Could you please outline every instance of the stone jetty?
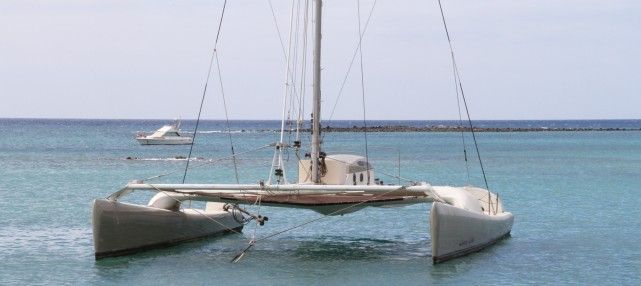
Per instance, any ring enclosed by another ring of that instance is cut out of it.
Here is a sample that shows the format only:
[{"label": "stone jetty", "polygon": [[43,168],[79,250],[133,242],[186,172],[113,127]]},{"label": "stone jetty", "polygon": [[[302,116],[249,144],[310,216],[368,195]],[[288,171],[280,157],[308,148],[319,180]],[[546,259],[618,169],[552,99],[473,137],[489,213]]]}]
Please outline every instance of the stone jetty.
[{"label": "stone jetty", "polygon": [[[584,128],[562,127],[480,127],[474,127],[474,132],[558,132],[562,131],[566,132],[607,131],[641,131],[641,128]],[[381,125],[367,127],[367,132],[463,132],[470,132],[470,127],[452,126],[446,126],[442,125],[419,127],[413,126],[391,125],[389,126]],[[336,127],[326,126],[322,128],[322,132],[361,132],[365,131],[365,128],[361,126],[343,127]],[[304,132],[309,132],[309,129],[305,129]]]}]

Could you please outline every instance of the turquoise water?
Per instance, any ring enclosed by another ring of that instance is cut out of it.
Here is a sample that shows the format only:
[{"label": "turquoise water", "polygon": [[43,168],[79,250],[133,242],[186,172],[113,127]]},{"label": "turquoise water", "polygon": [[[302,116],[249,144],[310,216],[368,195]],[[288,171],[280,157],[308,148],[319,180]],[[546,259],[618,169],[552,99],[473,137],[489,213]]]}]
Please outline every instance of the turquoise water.
[{"label": "turquoise water", "polygon": [[[139,146],[132,137],[139,131],[151,131],[163,124],[159,121],[22,120],[0,120],[0,191],[0,284],[97,285],[141,284],[312,285],[375,284],[414,285],[437,284],[639,284],[641,273],[641,201],[641,131],[586,132],[483,133],[477,134],[491,189],[500,193],[507,210],[515,213],[515,223],[511,237],[479,253],[437,265],[431,263],[428,219],[429,205],[419,205],[393,209],[370,208],[348,215],[328,218],[259,243],[237,265],[229,262],[254,233],[259,237],[319,216],[315,212],[274,208],[260,209],[270,220],[263,228],[247,225],[242,235],[229,235],[114,259],[94,261],[90,217],[91,200],[115,192],[128,181],[183,169],[185,161],[172,158],[187,155],[189,146]],[[464,185],[468,183],[459,133],[372,133],[368,135],[370,159],[380,178],[389,183],[397,181],[380,173],[397,174],[399,159],[401,176],[425,180],[435,185]],[[221,122],[207,122],[201,126],[194,150],[197,164],[230,155],[228,139]],[[277,133],[260,130],[273,128],[274,122],[231,122],[236,152],[243,152],[277,140]],[[264,149],[241,157],[238,163],[241,182],[254,183],[268,175],[272,149]],[[190,171],[186,182],[234,182],[233,163],[227,159]],[[363,153],[363,133],[327,133],[325,139],[327,152]],[[566,124],[584,126],[592,124],[638,128],[640,121],[610,122],[516,122],[509,125]],[[470,163],[470,183],[482,186],[478,164]],[[157,182],[177,182],[183,178],[180,171]],[[126,160],[128,156],[142,160]]]}]

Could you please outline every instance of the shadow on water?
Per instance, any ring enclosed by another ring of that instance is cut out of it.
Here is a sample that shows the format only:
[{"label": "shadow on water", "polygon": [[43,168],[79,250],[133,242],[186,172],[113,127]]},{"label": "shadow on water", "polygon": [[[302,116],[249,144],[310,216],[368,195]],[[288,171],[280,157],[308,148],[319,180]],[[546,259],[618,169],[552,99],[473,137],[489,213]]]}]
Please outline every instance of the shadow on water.
[{"label": "shadow on water", "polygon": [[[293,259],[318,261],[329,260],[361,261],[382,259],[405,260],[430,257],[430,239],[409,242],[396,240],[337,236],[322,236],[311,239],[307,237],[303,238],[295,237],[262,241],[249,251],[253,255],[268,257],[288,256]],[[247,245],[247,238],[238,234],[229,234],[222,236],[217,236],[179,244],[167,247],[147,250],[123,256],[103,258],[95,261],[94,265],[97,270],[106,271],[116,271],[121,268],[126,268],[131,264],[144,264],[155,260],[192,254],[218,256],[230,259]]]},{"label": "shadow on water", "polygon": [[305,261],[333,261],[337,260],[352,261],[363,261],[383,259],[408,260],[413,258],[429,256],[429,241],[420,240],[422,241],[411,242],[383,239],[377,239],[350,237],[331,236],[324,236],[309,240],[299,240],[297,239],[279,240],[280,247],[286,248],[287,255],[291,255],[294,259]]},{"label": "shadow on water", "polygon": [[355,241],[341,242],[315,242],[309,241],[301,243],[295,250],[294,254],[298,259],[307,260],[343,260],[369,260],[376,259],[385,255],[385,250],[381,248],[388,248],[390,244],[394,244],[394,242],[388,241],[377,241],[353,240]]},{"label": "shadow on water", "polygon": [[[176,271],[201,275],[202,269],[190,267],[194,265],[208,265],[220,270],[242,272],[258,271],[267,277],[277,278],[282,277],[296,277],[303,279],[325,275],[326,271],[332,270],[336,273],[351,273],[360,266],[373,271],[378,271],[380,267],[414,269],[416,275],[425,275],[424,279],[439,281],[447,281],[454,277],[460,277],[461,273],[475,273],[493,267],[497,260],[502,260],[513,239],[508,237],[482,251],[435,265],[431,264],[431,243],[430,239],[404,240],[391,238],[375,239],[353,236],[290,236],[262,241],[256,244],[238,264],[231,263],[231,259],[247,245],[247,237],[243,235],[231,234],[223,236],[213,237],[165,248],[146,251],[126,256],[101,259],[94,262],[94,272],[99,279],[113,281],[120,283],[130,279],[132,274],[142,271],[145,275],[156,274],[164,277]],[[308,271],[302,274],[285,266],[295,264]],[[270,264],[273,270],[264,270],[262,265]],[[337,270],[337,265],[348,265],[347,269]],[[175,261],[182,261],[178,266]]]}]

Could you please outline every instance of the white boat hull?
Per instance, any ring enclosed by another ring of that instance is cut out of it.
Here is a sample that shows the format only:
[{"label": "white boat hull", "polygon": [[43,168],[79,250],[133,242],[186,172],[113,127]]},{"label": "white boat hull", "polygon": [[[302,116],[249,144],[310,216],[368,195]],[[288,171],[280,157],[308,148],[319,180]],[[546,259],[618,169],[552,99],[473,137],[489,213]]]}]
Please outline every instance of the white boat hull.
[{"label": "white boat hull", "polygon": [[492,244],[509,235],[512,227],[514,218],[512,214],[508,212],[504,212],[490,215],[486,213],[481,213],[467,210],[450,205],[438,202],[433,202],[430,215],[430,227],[432,247],[432,254],[433,262],[437,263],[474,252],[478,251]]},{"label": "white boat hull", "polygon": [[189,137],[166,138],[149,138],[141,137],[135,139],[142,145],[187,145],[192,144],[193,140]]},{"label": "white boat hull", "polygon": [[95,199],[93,206],[93,212],[92,217],[95,254],[96,259],[106,257],[123,255],[154,248],[169,246],[179,243],[234,231],[240,231],[243,225],[234,219],[233,214],[222,209],[222,203],[218,209],[199,210],[187,209],[180,211],[175,211],[152,207],[124,203],[102,199]]}]

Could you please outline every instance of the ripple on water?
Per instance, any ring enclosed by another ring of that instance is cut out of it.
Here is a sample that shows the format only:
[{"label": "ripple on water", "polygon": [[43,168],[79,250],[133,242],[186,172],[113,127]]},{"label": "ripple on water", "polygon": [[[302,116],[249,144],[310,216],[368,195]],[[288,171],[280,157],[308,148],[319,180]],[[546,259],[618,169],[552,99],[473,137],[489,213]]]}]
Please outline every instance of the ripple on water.
[{"label": "ripple on water", "polygon": [[78,283],[83,279],[74,275],[89,270],[84,267],[87,261],[93,260],[93,253],[91,228],[52,226],[36,225],[24,226],[9,225],[0,228],[0,265],[0,284],[10,284],[46,285],[54,282],[61,285],[72,285]]},{"label": "ripple on water", "polygon": [[86,257],[92,255],[92,243],[91,239],[92,235],[90,228],[75,228],[55,226],[50,227],[33,225],[24,227],[12,225],[0,228],[0,249],[4,249],[0,257],[7,258],[16,255],[23,257],[27,256],[37,260],[48,255],[60,256],[62,254],[70,259],[77,257]]}]

